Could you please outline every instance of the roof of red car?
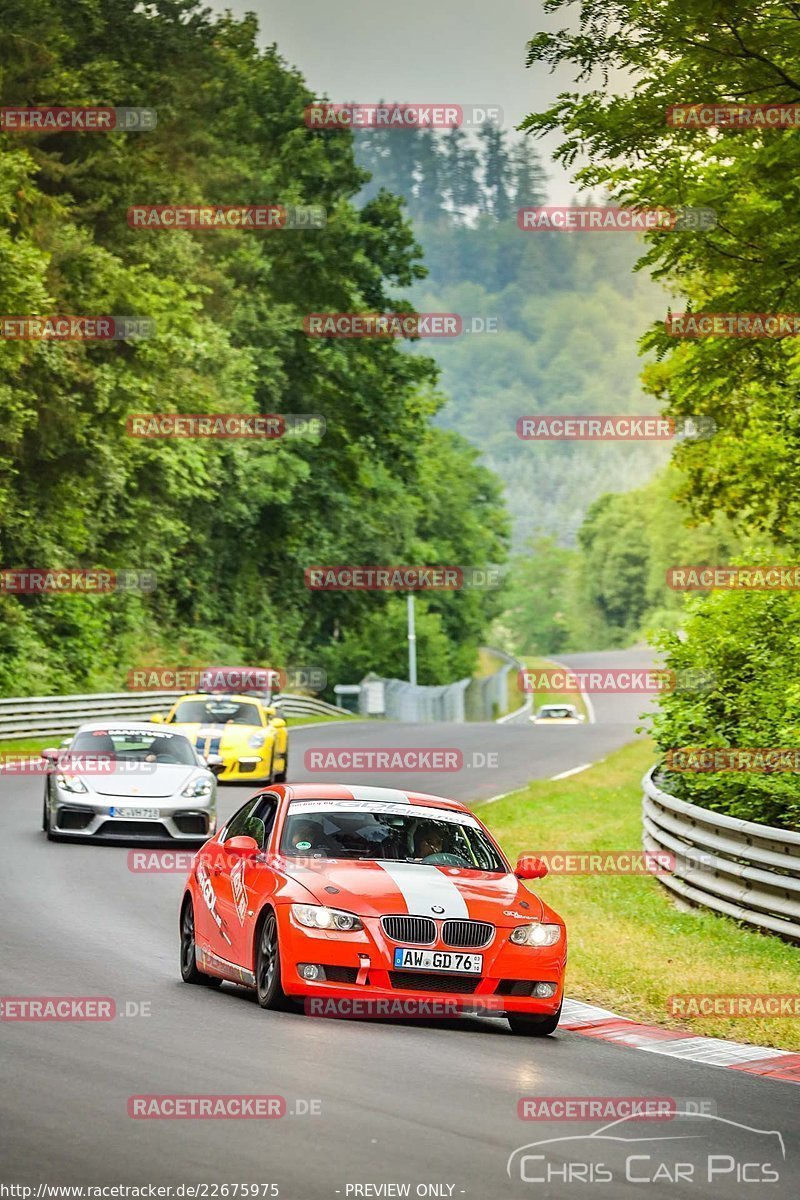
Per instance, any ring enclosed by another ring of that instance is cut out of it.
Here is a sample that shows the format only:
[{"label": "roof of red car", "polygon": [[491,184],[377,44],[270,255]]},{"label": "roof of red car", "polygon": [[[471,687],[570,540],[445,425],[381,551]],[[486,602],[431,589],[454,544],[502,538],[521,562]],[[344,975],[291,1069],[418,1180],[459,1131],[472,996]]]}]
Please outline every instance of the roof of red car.
[{"label": "roof of red car", "polygon": [[469,811],[465,805],[457,801],[439,796],[418,792],[356,784],[348,785],[319,783],[321,784],[294,784],[286,785],[286,792],[290,799],[307,800],[315,799],[346,800],[368,800],[403,803],[429,806],[433,805],[458,811]]}]

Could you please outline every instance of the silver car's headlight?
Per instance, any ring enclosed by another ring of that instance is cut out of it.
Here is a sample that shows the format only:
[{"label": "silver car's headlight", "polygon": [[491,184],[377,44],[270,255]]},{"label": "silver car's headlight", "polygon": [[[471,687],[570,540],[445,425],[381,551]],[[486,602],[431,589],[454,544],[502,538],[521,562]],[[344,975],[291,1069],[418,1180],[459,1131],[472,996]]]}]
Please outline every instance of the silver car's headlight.
[{"label": "silver car's headlight", "polygon": [[301,924],[310,928],[339,931],[353,931],[362,929],[363,925],[358,917],[345,911],[322,906],[297,904],[292,904],[291,909],[292,916]]},{"label": "silver car's headlight", "polygon": [[212,793],[213,785],[209,779],[204,777],[200,777],[190,781],[182,791],[183,796],[196,799],[207,797]]},{"label": "silver car's headlight", "polygon": [[79,777],[60,774],[55,775],[56,784],[59,788],[66,791],[76,793],[87,793],[88,789]]},{"label": "silver car's headlight", "polygon": [[543,947],[555,945],[561,938],[561,929],[560,925],[536,923],[519,926],[514,929],[510,936],[510,941],[515,944],[537,947]]},{"label": "silver car's headlight", "polygon": [[265,733],[261,732],[256,732],[248,738],[248,745],[252,748],[257,749],[264,746],[266,739]]}]

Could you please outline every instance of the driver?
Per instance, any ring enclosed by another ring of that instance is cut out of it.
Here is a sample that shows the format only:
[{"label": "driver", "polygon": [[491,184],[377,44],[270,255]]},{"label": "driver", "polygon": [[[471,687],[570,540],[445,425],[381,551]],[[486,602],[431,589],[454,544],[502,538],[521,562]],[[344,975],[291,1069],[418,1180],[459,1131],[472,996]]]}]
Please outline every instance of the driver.
[{"label": "driver", "polygon": [[416,831],[414,837],[415,853],[417,857],[423,858],[443,852],[444,839],[442,830],[436,823],[427,822],[420,825]]},{"label": "driver", "polygon": [[302,820],[294,822],[289,839],[291,849],[298,854],[308,852],[309,848],[327,848],[325,836],[321,827],[317,822],[310,820]]}]

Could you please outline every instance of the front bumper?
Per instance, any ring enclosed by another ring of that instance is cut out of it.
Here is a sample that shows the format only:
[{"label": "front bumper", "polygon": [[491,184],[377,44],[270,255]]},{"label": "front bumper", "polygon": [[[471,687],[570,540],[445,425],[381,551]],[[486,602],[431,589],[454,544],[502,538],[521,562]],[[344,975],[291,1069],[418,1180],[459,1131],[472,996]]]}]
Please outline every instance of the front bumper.
[{"label": "front bumper", "polygon": [[[120,841],[139,840],[143,841],[196,843],[206,841],[216,831],[216,808],[202,808],[195,804],[176,805],[172,797],[162,804],[158,799],[136,805],[113,803],[98,803],[96,796],[89,799],[77,794],[67,797],[60,793],[50,804],[50,831],[60,838],[84,840]],[[126,817],[111,810],[112,809],[140,807],[158,809],[159,818]]]},{"label": "front bumper", "polygon": [[[291,917],[288,905],[278,909],[283,988],[287,995],[299,998],[322,997],[354,998],[365,997],[375,1001],[422,1000],[453,1004],[454,1008],[474,1006],[477,1010],[500,1016],[508,1012],[552,1015],[561,1005],[566,957],[565,937],[556,946],[543,948],[518,946],[508,941],[512,928],[497,928],[490,943],[473,951],[484,955],[481,975],[394,969],[393,950],[401,943],[388,939],[378,918],[361,918],[365,929],[348,934],[302,928]],[[312,981],[301,976],[299,965],[316,964],[325,970],[325,981]],[[529,994],[534,983],[554,984],[555,994],[546,998]],[[451,951],[455,948],[439,942],[425,949]]]},{"label": "front bumper", "polygon": [[208,761],[217,778],[219,783],[240,782],[264,783],[269,781],[271,773],[271,755],[261,756],[255,751],[241,751],[240,755],[231,755],[209,756]]}]

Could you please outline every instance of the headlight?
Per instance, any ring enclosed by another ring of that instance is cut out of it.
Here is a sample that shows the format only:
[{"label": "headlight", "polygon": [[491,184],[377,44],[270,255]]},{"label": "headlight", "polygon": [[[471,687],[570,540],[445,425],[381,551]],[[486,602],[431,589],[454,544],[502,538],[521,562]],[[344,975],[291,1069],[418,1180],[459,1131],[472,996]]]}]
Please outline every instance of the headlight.
[{"label": "headlight", "polygon": [[560,925],[535,923],[516,927],[510,936],[510,941],[515,944],[539,947],[554,946],[561,938],[561,929]]},{"label": "headlight", "polygon": [[55,778],[58,787],[69,792],[78,793],[86,793],[88,789],[79,777],[61,774],[57,774]]},{"label": "headlight", "polygon": [[318,929],[330,929],[336,931],[353,931],[362,929],[363,925],[358,917],[353,914],[344,911],[323,906],[292,904],[291,909],[292,916],[301,924],[307,927]]},{"label": "headlight", "polygon": [[182,790],[182,795],[190,798],[201,798],[209,796],[214,788],[211,781],[204,777],[198,777],[188,783],[186,787]]},{"label": "headlight", "polygon": [[266,739],[266,735],[262,732],[256,732],[248,738],[248,745],[252,748],[257,749],[264,746]]}]

